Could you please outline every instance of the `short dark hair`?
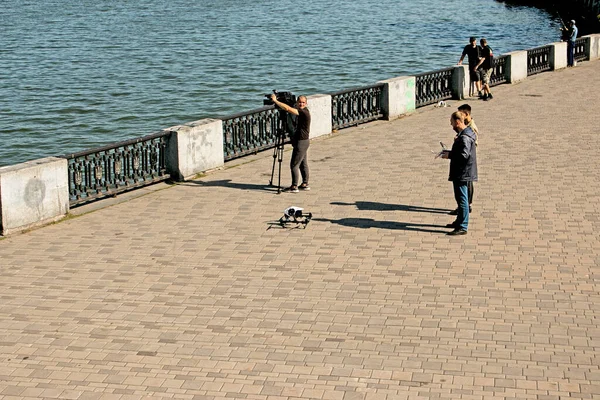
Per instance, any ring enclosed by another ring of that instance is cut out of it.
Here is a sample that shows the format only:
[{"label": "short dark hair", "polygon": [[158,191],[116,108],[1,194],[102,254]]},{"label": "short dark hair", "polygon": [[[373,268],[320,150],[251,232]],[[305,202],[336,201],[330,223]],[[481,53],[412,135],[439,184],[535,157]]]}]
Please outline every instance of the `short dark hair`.
[{"label": "short dark hair", "polygon": [[469,42],[471,43],[477,40],[476,37],[470,37]]},{"label": "short dark hair", "polygon": [[458,107],[458,111],[465,112],[469,114],[470,116],[472,110],[470,105],[468,104],[464,104]]}]

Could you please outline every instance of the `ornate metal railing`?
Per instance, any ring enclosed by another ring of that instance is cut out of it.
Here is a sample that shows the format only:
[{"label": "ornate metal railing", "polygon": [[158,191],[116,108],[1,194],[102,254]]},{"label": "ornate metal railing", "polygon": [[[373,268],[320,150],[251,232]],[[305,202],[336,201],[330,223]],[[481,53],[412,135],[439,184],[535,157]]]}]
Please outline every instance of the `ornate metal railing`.
[{"label": "ornate metal railing", "polygon": [[451,67],[416,75],[416,107],[419,107],[438,102],[444,100],[452,98],[452,75],[454,67]]},{"label": "ornate metal railing", "polygon": [[63,156],[68,162],[68,171],[70,206],[74,206],[105,197],[114,195],[120,192],[166,180],[170,177],[166,169],[166,153],[167,143],[171,134],[170,130],[161,132],[139,138],[108,145],[100,148],[88,150]]},{"label": "ornate metal railing", "polygon": [[224,143],[223,146],[225,162],[227,161],[270,148],[274,147],[276,143],[278,128],[280,125],[280,112],[272,106],[268,106],[261,108],[228,116],[222,118],[223,124]]},{"label": "ornate metal railing", "polygon": [[552,46],[546,46],[527,50],[527,74],[528,76],[539,73],[545,71],[551,70],[550,59],[550,55]]},{"label": "ornate metal railing", "polygon": [[331,94],[332,102],[332,125],[333,129],[339,129],[364,123],[384,117],[383,104],[383,93],[384,83],[368,86],[349,89],[337,92]]},{"label": "ornate metal railing", "polygon": [[580,38],[575,41],[574,54],[574,60],[577,61],[583,61],[588,59],[587,54],[586,48],[587,42],[588,42],[586,38]]},{"label": "ornate metal railing", "polygon": [[504,55],[505,56],[500,56],[494,59],[495,63],[490,81],[490,86],[493,86],[508,82],[507,73],[507,64],[508,56]]}]

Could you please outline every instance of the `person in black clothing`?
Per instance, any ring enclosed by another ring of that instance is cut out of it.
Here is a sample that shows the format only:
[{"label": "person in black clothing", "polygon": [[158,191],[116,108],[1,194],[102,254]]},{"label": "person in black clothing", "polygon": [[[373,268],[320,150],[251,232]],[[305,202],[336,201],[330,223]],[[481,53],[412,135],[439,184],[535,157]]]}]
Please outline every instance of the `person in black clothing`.
[{"label": "person in black clothing", "polygon": [[[295,107],[290,106],[277,100],[276,95],[272,93],[271,99],[276,106],[285,111],[298,116],[297,120],[295,134],[291,137],[291,141],[293,149],[290,164],[292,179],[292,185],[284,190],[286,192],[296,193],[300,190],[310,190],[309,183],[309,168],[307,158],[307,153],[309,146],[311,116],[307,104],[307,99],[304,95],[299,96]],[[302,178],[302,183],[298,185],[300,177]]]},{"label": "person in black clothing", "polygon": [[469,71],[470,81],[475,82],[479,97],[483,97],[481,79],[477,66],[479,64],[481,47],[477,45],[475,37],[470,37],[469,44],[464,47],[462,54],[458,63],[458,65],[462,65],[462,63],[466,55],[468,57]]},{"label": "person in black clothing", "polygon": [[493,56],[493,50],[489,47],[485,38],[480,39],[481,49],[481,57],[479,62],[476,68],[480,71],[480,75],[482,80],[483,93],[483,100],[490,100],[494,97],[491,93],[489,84],[493,70],[492,60]]}]

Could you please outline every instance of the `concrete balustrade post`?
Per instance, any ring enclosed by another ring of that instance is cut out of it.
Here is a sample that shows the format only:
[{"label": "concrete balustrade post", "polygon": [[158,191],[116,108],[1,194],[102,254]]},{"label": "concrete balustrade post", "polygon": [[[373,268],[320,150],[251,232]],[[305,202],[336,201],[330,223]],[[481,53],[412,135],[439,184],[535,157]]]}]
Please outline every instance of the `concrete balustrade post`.
[{"label": "concrete balustrade post", "polygon": [[167,146],[166,159],[167,169],[173,179],[181,181],[189,179],[202,172],[218,168],[223,167],[224,163],[224,157],[223,144],[224,142],[222,121],[218,119],[205,119],[173,127],[166,129],[173,132]]},{"label": "concrete balustrade post", "polygon": [[383,98],[383,102],[382,107],[384,111],[384,115],[387,120],[392,120],[416,110],[416,78],[413,76],[401,76],[377,82],[378,83],[384,83]]},{"label": "concrete balustrade post", "polygon": [[552,46],[550,53],[550,58],[549,60],[552,70],[562,69],[567,67],[567,42],[556,42],[549,45]]},{"label": "concrete balustrade post", "polygon": [[453,68],[452,74],[452,89],[453,99],[460,100],[467,98],[469,96],[469,92],[470,78],[469,73],[468,66],[462,65],[458,65]]},{"label": "concrete balustrade post", "polygon": [[321,136],[330,134],[332,131],[332,100],[330,95],[319,94],[315,95],[307,96],[308,108],[310,112],[311,116],[310,139]]},{"label": "concrete balustrade post", "polygon": [[507,58],[506,71],[507,69],[507,78],[510,83],[514,83],[523,80],[527,78],[528,60],[527,55],[527,51],[514,51],[506,54]]},{"label": "concrete balustrade post", "polygon": [[63,158],[49,157],[0,168],[0,234],[6,235],[56,221],[64,217],[69,211],[68,161]]},{"label": "concrete balustrade post", "polygon": [[586,54],[589,60],[595,60],[600,58],[600,34],[593,34],[584,36],[583,37],[587,39],[586,48]]}]

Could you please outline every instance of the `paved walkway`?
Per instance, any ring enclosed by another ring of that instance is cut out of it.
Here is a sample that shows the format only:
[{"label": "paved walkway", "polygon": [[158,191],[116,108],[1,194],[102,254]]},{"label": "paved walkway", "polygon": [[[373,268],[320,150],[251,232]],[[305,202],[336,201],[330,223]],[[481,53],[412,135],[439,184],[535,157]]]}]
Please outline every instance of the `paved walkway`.
[{"label": "paved walkway", "polygon": [[[449,114],[462,102],[451,101],[451,108],[428,107],[394,122],[377,122],[350,129],[311,143],[312,192],[277,195],[267,188],[272,159],[266,152],[251,162],[52,225],[0,241],[0,398],[123,399],[156,398],[199,399],[558,399],[600,399],[600,141],[598,115],[600,104],[600,61],[582,63],[576,68],[538,75],[518,84],[496,87],[493,102],[470,100],[481,133],[478,151],[480,171],[468,236],[446,237],[454,203],[446,160],[434,160],[431,150],[439,150],[439,141],[452,142]],[[292,204],[315,214],[307,229],[267,228]]]}]

